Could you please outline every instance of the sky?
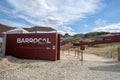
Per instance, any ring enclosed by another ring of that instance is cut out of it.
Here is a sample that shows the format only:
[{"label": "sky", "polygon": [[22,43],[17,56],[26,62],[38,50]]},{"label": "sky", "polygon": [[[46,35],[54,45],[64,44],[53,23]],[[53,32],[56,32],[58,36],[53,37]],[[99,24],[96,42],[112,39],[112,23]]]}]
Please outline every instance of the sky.
[{"label": "sky", "polygon": [[108,32],[120,32],[120,0],[0,0],[0,23],[3,24],[15,27],[27,27],[40,26],[51,27],[55,29],[60,33],[63,34],[68,33],[71,35],[82,33],[97,32],[103,31]]}]

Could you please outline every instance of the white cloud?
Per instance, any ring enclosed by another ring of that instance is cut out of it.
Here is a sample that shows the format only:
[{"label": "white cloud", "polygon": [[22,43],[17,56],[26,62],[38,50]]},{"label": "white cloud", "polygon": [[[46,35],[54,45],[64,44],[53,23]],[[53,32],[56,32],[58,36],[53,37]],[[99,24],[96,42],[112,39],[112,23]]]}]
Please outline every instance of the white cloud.
[{"label": "white cloud", "polygon": [[45,17],[47,18],[40,23],[43,25],[48,26],[52,26],[58,28],[56,27],[63,24],[63,22],[58,18],[56,18],[48,16],[49,17]]},{"label": "white cloud", "polygon": [[106,26],[94,28],[93,31],[98,31],[98,32],[102,31],[109,32],[120,32],[120,23],[113,23],[115,24],[111,24]]},{"label": "white cloud", "polygon": [[[60,27],[65,21],[65,24],[64,25],[71,22],[81,19],[85,18],[88,14],[92,14],[94,13],[102,7],[98,7],[102,5],[101,0],[28,0],[30,1],[26,0],[7,0],[9,4],[13,7],[15,7],[9,11],[9,14],[7,11],[7,14],[11,15],[13,17],[22,19],[29,23],[29,24],[34,25],[39,25],[52,26],[57,29],[58,29],[58,25]],[[62,31],[64,31],[63,29]]]},{"label": "white cloud", "polygon": [[72,28],[68,26],[62,26],[58,28],[58,32],[61,34],[69,33],[67,34],[72,35],[77,34],[78,33],[74,32]]},{"label": "white cloud", "polygon": [[72,31],[72,28],[67,26],[61,26],[61,30],[66,32],[71,31]]},{"label": "white cloud", "polygon": [[58,33],[63,34],[63,35],[67,33],[70,35],[78,34],[76,32],[72,32],[72,31],[65,32],[61,30],[59,30]]},{"label": "white cloud", "polygon": [[99,19],[95,21],[96,26],[98,26],[98,27],[107,25],[107,21],[105,20]]},{"label": "white cloud", "polygon": [[0,19],[0,22],[9,26],[18,27],[28,27],[29,25],[22,23],[17,22],[4,19]]}]

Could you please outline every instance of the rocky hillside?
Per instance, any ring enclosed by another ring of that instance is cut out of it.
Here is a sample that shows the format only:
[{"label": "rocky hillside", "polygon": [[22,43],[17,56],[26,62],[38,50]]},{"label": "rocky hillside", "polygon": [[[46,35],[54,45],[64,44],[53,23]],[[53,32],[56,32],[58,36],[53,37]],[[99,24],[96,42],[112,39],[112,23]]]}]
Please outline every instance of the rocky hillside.
[{"label": "rocky hillside", "polygon": [[88,42],[95,41],[99,39],[99,37],[109,35],[114,35],[108,32],[89,32],[91,33],[81,34],[77,34],[72,36],[68,34],[62,35],[61,36],[61,43],[64,44],[68,42],[75,42],[73,43],[77,42],[77,43],[82,41],[83,42]]}]

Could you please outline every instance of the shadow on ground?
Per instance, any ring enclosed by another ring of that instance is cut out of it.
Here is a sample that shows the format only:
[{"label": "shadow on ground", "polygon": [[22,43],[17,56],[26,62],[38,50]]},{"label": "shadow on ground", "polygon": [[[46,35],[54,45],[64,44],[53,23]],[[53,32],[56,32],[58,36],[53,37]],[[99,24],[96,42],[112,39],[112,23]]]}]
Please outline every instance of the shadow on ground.
[{"label": "shadow on ground", "polygon": [[120,72],[120,62],[116,61],[108,61],[104,63],[108,64],[109,65],[103,66],[91,67],[89,67],[90,70],[103,71],[116,72]]}]

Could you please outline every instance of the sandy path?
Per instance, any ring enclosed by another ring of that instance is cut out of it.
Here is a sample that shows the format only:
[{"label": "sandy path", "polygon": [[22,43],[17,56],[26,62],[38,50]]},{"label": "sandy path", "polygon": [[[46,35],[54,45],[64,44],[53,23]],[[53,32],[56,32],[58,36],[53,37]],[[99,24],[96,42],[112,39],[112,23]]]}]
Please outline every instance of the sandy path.
[{"label": "sandy path", "polygon": [[76,56],[75,58],[74,53],[71,52],[68,56],[68,53],[61,53],[61,60],[57,61],[52,61],[34,60],[23,60],[11,57],[3,58],[0,59],[0,80],[119,80],[120,78],[120,63],[117,61],[111,59],[107,59],[103,58],[90,54],[84,54],[84,59],[83,64],[82,66],[80,61]]},{"label": "sandy path", "polygon": [[[83,59],[84,59],[84,61],[100,61],[100,62],[103,61],[104,62],[104,61],[114,61],[114,59],[111,58],[104,58],[104,57],[97,56],[93,54],[86,54],[86,53],[83,54]],[[74,58],[80,59],[77,56],[75,57],[75,55],[74,52],[70,52],[69,55],[68,52],[63,53],[65,54],[64,56],[60,57],[65,59],[65,58],[68,58],[66,56],[70,56],[73,57],[73,60]],[[65,55],[67,55],[65,56]]]},{"label": "sandy path", "polygon": [[114,59],[109,58],[105,58],[101,57],[91,54],[84,54],[84,60],[87,61],[104,61],[102,62],[107,61],[113,61]]}]

